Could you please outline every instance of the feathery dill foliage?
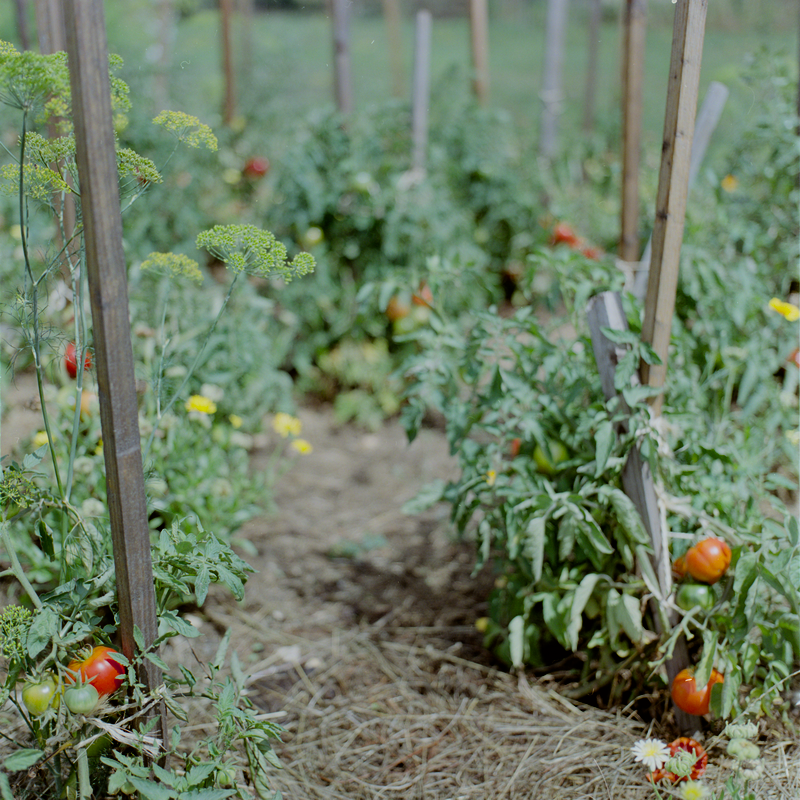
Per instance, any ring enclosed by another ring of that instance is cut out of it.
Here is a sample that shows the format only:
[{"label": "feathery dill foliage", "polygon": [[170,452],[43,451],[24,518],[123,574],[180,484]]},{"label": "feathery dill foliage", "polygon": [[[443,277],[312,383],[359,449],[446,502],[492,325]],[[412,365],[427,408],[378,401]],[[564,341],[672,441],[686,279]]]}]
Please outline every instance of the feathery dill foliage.
[{"label": "feathery dill foliage", "polygon": [[210,127],[202,123],[195,117],[182,112],[166,110],[160,113],[154,118],[153,123],[162,126],[167,130],[175,135],[177,139],[190,147],[197,148],[204,147],[212,151],[216,151],[218,147],[217,140]]},{"label": "feathery dill foliage", "polygon": [[[71,91],[68,65],[66,53],[42,54],[29,51],[19,52],[10,42],[0,41],[0,103],[27,112],[41,106],[42,111],[37,123],[56,118],[60,130],[67,134],[72,130],[71,113]],[[112,110],[114,114],[114,123],[117,130],[124,128],[127,122],[126,114],[130,109],[129,88],[125,82],[111,74],[122,66],[123,62],[119,56],[111,55],[109,59],[109,72]]]},{"label": "feathery dill foliage", "polygon": [[23,660],[27,654],[27,637],[33,615],[31,611],[18,605],[8,605],[0,613],[0,653],[10,662]]},{"label": "feathery dill foliage", "polygon": [[196,241],[197,247],[206,249],[214,256],[227,265],[237,274],[244,272],[251,275],[264,278],[279,274],[288,283],[294,277],[305,275],[313,271],[315,267],[315,260],[309,253],[303,252],[297,254],[291,262],[287,262],[287,248],[269,232],[261,230],[253,225],[235,224],[214,227],[199,234]]},{"label": "feathery dill foliage", "polygon": [[152,252],[141,265],[141,271],[175,277],[185,277],[199,285],[203,282],[203,276],[196,261],[183,254]]}]

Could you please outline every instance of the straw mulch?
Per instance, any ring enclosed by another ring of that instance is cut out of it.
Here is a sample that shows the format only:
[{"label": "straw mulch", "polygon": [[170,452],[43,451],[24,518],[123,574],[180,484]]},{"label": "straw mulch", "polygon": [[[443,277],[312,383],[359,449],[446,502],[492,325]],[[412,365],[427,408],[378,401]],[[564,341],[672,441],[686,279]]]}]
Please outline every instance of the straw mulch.
[{"label": "straw mulch", "polygon": [[[285,727],[283,743],[276,748],[285,767],[274,775],[273,784],[288,798],[318,799],[403,798],[522,800],[596,800],[600,798],[653,799],[653,789],[644,781],[645,769],[630,758],[630,746],[649,732],[644,724],[622,712],[610,713],[574,703],[519,676],[510,675],[458,656],[458,646],[442,649],[438,642],[453,641],[453,631],[395,629],[390,633],[372,628],[331,637],[323,642],[295,642],[255,668],[250,677],[251,698]],[[774,767],[769,768],[757,800],[798,800],[800,796],[800,756],[786,741],[773,749]],[[719,764],[725,752],[719,747],[710,756],[709,779],[719,784],[731,773]]]}]

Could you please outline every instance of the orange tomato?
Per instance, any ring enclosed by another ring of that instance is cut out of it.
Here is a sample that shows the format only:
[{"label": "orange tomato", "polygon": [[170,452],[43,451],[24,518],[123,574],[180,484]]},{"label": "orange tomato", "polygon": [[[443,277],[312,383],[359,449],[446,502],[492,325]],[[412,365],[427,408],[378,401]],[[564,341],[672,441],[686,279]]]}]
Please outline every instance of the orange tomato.
[{"label": "orange tomato", "polygon": [[693,668],[685,668],[676,675],[671,685],[671,696],[676,706],[688,714],[699,716],[707,714],[709,709],[711,690],[714,684],[723,682],[724,678],[716,669],[712,669],[711,676],[706,686],[698,688],[695,681]]},{"label": "orange tomato", "polygon": [[710,584],[716,583],[725,573],[731,562],[731,549],[725,541],[715,537],[708,537],[690,548],[685,555],[685,563],[687,572],[696,580]]}]

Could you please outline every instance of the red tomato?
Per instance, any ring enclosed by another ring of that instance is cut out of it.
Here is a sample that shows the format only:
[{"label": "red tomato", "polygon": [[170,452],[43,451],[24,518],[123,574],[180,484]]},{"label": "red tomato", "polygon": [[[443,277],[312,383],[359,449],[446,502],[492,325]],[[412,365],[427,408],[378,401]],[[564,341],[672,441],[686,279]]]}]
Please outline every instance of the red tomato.
[{"label": "red tomato", "polygon": [[672,574],[675,579],[679,580],[686,576],[686,570],[685,557],[681,556],[676,558],[672,565]]},{"label": "red tomato", "polygon": [[418,290],[417,293],[413,294],[411,300],[416,305],[432,307],[433,303],[433,296],[432,291],[426,281],[422,281]]},{"label": "red tomato", "polygon": [[390,299],[385,311],[387,318],[392,322],[396,322],[408,316],[410,312],[410,308],[409,304],[396,295]]},{"label": "red tomato", "polygon": [[[65,349],[64,360],[64,366],[70,378],[75,379],[77,376],[77,359],[76,346],[74,342],[70,342]],[[91,365],[91,354],[86,350],[84,361],[84,371],[90,369]]]},{"label": "red tomato", "polygon": [[731,561],[731,550],[725,541],[714,537],[709,537],[690,548],[685,555],[686,570],[694,579],[710,584],[717,582],[726,571]]},{"label": "red tomato", "polygon": [[521,438],[516,437],[511,440],[510,449],[511,458],[515,458],[519,454],[521,445]]},{"label": "red tomato", "polygon": [[579,242],[579,238],[568,224],[563,222],[558,222],[554,228],[551,243],[555,245],[556,244],[564,243],[574,248]]},{"label": "red tomato", "polygon": [[251,157],[246,162],[243,169],[244,174],[249,178],[263,178],[269,170],[270,166],[269,160],[265,157]]},{"label": "red tomato", "polygon": [[[98,692],[100,696],[110,695],[120,687],[127,669],[113,657],[120,654],[108,646],[95,646],[89,655],[81,660],[74,660],[68,664],[68,669],[74,673],[79,673],[83,681],[92,685]],[[75,680],[73,676],[67,676],[67,682],[72,684]]]},{"label": "red tomato", "polygon": [[676,706],[685,712],[692,715],[701,716],[709,712],[711,690],[714,684],[723,682],[724,678],[716,669],[712,670],[711,676],[706,686],[701,688],[697,688],[694,676],[694,671],[691,667],[680,671],[674,678],[671,689],[671,696]]},{"label": "red tomato", "polygon": [[795,348],[787,359],[787,362],[791,363],[800,368],[800,348]]},{"label": "red tomato", "polygon": [[695,780],[704,774],[707,764],[708,759],[707,754],[703,747],[694,739],[687,737],[680,737],[669,744],[670,753],[670,757],[674,757],[681,749],[694,754],[697,759],[690,775],[682,778],[668,770],[661,768],[648,775],[648,779],[653,782],[657,783],[663,780],[668,780],[673,783],[690,779]]},{"label": "red tomato", "polygon": [[590,245],[585,245],[580,248],[580,252],[587,258],[591,260],[599,260],[603,252],[597,247]]}]

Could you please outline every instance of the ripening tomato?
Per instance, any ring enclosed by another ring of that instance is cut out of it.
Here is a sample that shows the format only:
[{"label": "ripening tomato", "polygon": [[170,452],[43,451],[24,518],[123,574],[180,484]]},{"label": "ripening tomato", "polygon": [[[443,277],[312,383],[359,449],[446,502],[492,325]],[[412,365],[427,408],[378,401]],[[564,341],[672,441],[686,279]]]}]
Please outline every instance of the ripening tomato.
[{"label": "ripening tomato", "polygon": [[22,701],[31,716],[41,716],[50,708],[57,708],[59,703],[59,696],[57,684],[54,678],[50,676],[30,680],[24,684],[22,692]]},{"label": "ripening tomato", "polygon": [[686,570],[694,579],[709,584],[716,583],[726,571],[731,561],[731,550],[725,541],[715,537],[708,537],[690,548],[685,555]]},{"label": "ripening tomato", "polygon": [[711,690],[714,684],[723,682],[724,678],[716,669],[712,669],[711,677],[705,687],[698,688],[695,681],[693,668],[687,668],[680,671],[675,677],[672,683],[671,694],[673,701],[678,708],[691,715],[701,716],[709,712]]},{"label": "ripening tomato", "polygon": [[680,556],[674,560],[672,566],[672,573],[673,577],[677,580],[684,578],[686,574],[685,556]]},{"label": "ripening tomato", "polygon": [[397,295],[393,295],[389,301],[385,311],[387,318],[392,322],[396,322],[405,318],[409,315],[411,309],[409,304]]},{"label": "ripening tomato", "polygon": [[713,590],[710,586],[703,584],[699,584],[687,583],[680,586],[677,591],[676,596],[676,602],[678,606],[684,610],[688,611],[698,607],[709,611],[716,603],[716,597]]},{"label": "ripening tomato", "polygon": [[256,156],[248,159],[244,165],[243,172],[248,178],[255,179],[263,178],[268,173],[270,166],[269,160],[265,157]]},{"label": "ripening tomato", "polygon": [[590,245],[584,245],[580,248],[580,252],[587,258],[591,260],[599,260],[602,255],[602,251],[598,247]]},{"label": "ripening tomato", "polygon": [[[126,672],[126,667],[114,658],[120,654],[112,648],[107,646],[95,646],[88,655],[80,660],[76,659],[69,663],[68,668],[72,673],[79,673],[83,682],[92,684],[101,697],[112,694],[121,686]],[[73,683],[75,679],[71,676],[67,678],[67,683]]]},{"label": "ripening tomato", "polygon": [[99,702],[100,696],[98,689],[90,683],[72,685],[64,693],[64,702],[70,712],[77,714],[90,714],[95,708]]},{"label": "ripening tomato", "polygon": [[564,243],[574,248],[579,242],[579,238],[568,224],[563,222],[560,222],[555,225],[551,241],[553,245],[557,244]]},{"label": "ripening tomato", "polygon": [[704,774],[708,760],[707,751],[695,740],[688,737],[680,737],[669,744],[670,757],[674,757],[680,751],[690,752],[697,758],[689,776],[680,777],[674,773],[663,768],[658,769],[648,775],[648,779],[654,783],[667,780],[673,783],[689,780],[695,780]]},{"label": "ripening tomato", "polygon": [[426,281],[422,281],[416,293],[412,294],[411,300],[413,304],[421,306],[432,307],[434,298],[432,291]]},{"label": "ripening tomato", "polygon": [[[76,346],[74,342],[69,342],[65,350],[64,357],[64,366],[70,378],[76,379],[77,375],[77,357]],[[84,371],[90,369],[91,365],[91,354],[86,350],[84,361]]]}]

